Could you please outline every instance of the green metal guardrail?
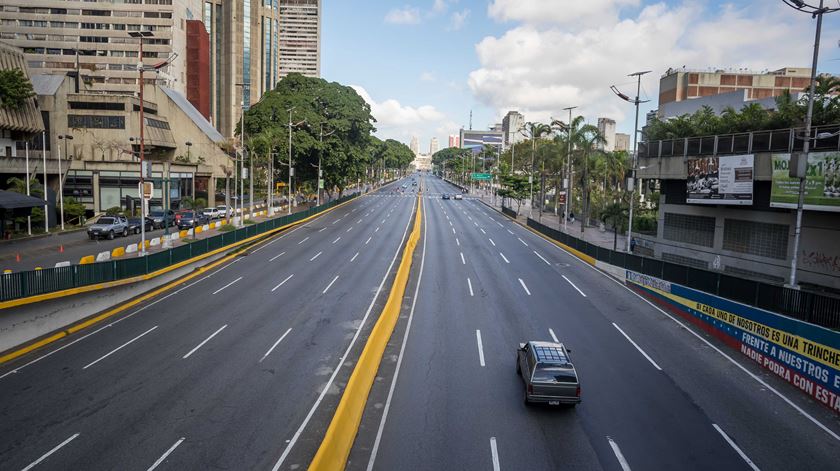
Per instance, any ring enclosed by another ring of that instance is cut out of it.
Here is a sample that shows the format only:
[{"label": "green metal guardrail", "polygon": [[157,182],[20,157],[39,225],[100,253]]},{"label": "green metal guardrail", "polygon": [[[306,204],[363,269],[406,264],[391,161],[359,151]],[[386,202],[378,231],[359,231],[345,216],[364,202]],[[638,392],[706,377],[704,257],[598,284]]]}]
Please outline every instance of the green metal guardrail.
[{"label": "green metal guardrail", "polygon": [[123,258],[89,264],[10,273],[0,275],[0,301],[7,301],[95,284],[125,279],[148,274],[249,238],[295,222],[357,197],[360,193],[355,193],[303,211],[265,221],[211,237],[194,241],[186,244],[142,257]]}]

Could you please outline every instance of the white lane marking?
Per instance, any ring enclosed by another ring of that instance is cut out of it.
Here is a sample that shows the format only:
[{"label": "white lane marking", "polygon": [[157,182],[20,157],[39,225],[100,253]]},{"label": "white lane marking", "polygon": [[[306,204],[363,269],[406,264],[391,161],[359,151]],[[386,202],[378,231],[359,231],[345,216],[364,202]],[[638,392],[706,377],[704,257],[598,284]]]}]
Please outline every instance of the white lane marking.
[{"label": "white lane marking", "polygon": [[470,294],[471,297],[474,296],[473,288],[471,282],[470,278],[468,276],[467,280]]},{"label": "white lane marking", "polygon": [[351,259],[350,262],[352,262],[358,257],[359,253],[358,251]]},{"label": "white lane marking", "polygon": [[309,240],[309,236],[306,237],[297,244],[300,245],[304,243],[308,240]]},{"label": "white lane marking", "polygon": [[365,245],[369,244],[370,240],[371,242],[372,236],[370,237],[366,240]]},{"label": "white lane marking", "polygon": [[753,471],[761,471],[744,452],[734,442],[717,424],[713,423],[712,425],[716,430],[726,441],[741,457]]},{"label": "white lane marking", "polygon": [[499,254],[504,261],[509,264],[510,264],[510,262],[503,253],[500,252]]},{"label": "white lane marking", "polygon": [[479,226],[477,223],[478,222],[473,221],[475,222],[473,222],[476,227],[480,227]]},{"label": "white lane marking", "polygon": [[509,229],[506,230],[512,235],[515,234]]},{"label": "white lane marking", "polygon": [[454,227],[451,221],[449,221],[447,222],[451,225],[450,226]]},{"label": "white lane marking", "polygon": [[450,219],[448,215],[446,215],[446,219],[449,220]]},{"label": "white lane marking", "polygon": [[337,275],[322,292],[322,294],[325,294],[335,282],[339,277],[339,275]]},{"label": "white lane marking", "polygon": [[292,328],[289,328],[270,348],[263,356],[259,361],[260,364],[276,347],[287,335],[291,332]]},{"label": "white lane marking", "polygon": [[318,231],[319,233],[324,231],[325,229],[326,231],[326,227],[323,228]]},{"label": "white lane marking", "polygon": [[403,339],[394,374],[384,408],[383,413],[372,450],[367,468],[367,471],[372,471],[380,443],[398,377],[401,369],[401,365],[412,324],[413,317],[423,275],[425,258],[427,227],[426,212],[423,212],[423,252],[421,256],[421,261],[418,279]]},{"label": "white lane marking", "polygon": [[379,226],[375,229],[374,233],[378,232],[380,230],[381,226]]},{"label": "white lane marking", "polygon": [[537,251],[533,251],[535,255],[536,255],[543,261],[548,265],[551,266],[550,262],[540,255]]},{"label": "white lane marking", "polygon": [[640,352],[657,370],[661,371],[662,369],[650,356],[619,327],[616,323],[612,323],[615,328]]},{"label": "white lane marking", "polygon": [[495,247],[496,245],[494,241],[493,241],[491,237],[489,240],[491,244]]},{"label": "white lane marking", "polygon": [[452,229],[453,234],[456,234],[454,227]]},{"label": "white lane marking", "polygon": [[322,253],[323,252],[318,252],[317,254],[310,259],[310,263],[311,262],[318,258]]},{"label": "white lane marking", "polygon": [[562,251],[572,259],[589,268],[634,295],[671,320],[711,348],[758,383],[763,387],[770,391],[812,423],[836,440],[840,442],[840,436],[804,410],[786,396],[762,379],[751,372],[744,366],[699,334],[694,331],[681,321],[657,306],[647,299],[630,288],[624,285],[621,281],[573,256],[570,252],[535,235],[538,238],[545,241],[549,247],[553,247],[557,250]]},{"label": "white lane marking", "polygon": [[[472,219],[469,215],[468,218],[471,222],[472,220]],[[465,212],[465,211],[462,210],[462,212],[466,213]]]},{"label": "white lane marking", "polygon": [[381,221],[381,224],[384,224],[386,221],[387,217]]},{"label": "white lane marking", "polygon": [[351,227],[350,227],[345,231],[348,233],[353,229],[352,225]]},{"label": "white lane marking", "polygon": [[340,219],[334,221],[330,224],[332,225],[337,224],[335,223],[339,222]]},{"label": "white lane marking", "polygon": [[623,455],[617,444],[612,438],[608,437],[607,438],[612,449],[623,471],[632,471],[627,461]]},{"label": "white lane marking", "polygon": [[333,244],[337,243],[341,238],[340,236],[336,238],[332,243]]},{"label": "white lane marking", "polygon": [[458,238],[456,236],[456,245],[460,247],[460,242]]},{"label": "white lane marking", "polygon": [[552,328],[547,329],[549,330],[550,335],[555,343],[559,343],[559,341]]},{"label": "white lane marking", "polygon": [[464,265],[466,264],[464,256],[462,252],[460,252],[460,256],[462,261],[463,266]]},{"label": "white lane marking", "polygon": [[[146,304],[135,311],[98,328],[91,332],[49,352],[19,367],[0,375],[0,380],[10,375],[18,373],[19,371],[83,340],[103,330],[132,317],[149,308],[171,297],[176,295],[189,288],[219,273],[225,269],[242,260],[242,258],[238,258],[231,262],[212,272],[206,276],[192,282],[168,294]],[[288,233],[293,232],[303,226],[299,226]]]},{"label": "white lane marking", "polygon": [[229,325],[225,324],[220,328],[195,347],[182,357],[182,359],[186,359],[190,356],[201,347],[209,341],[223,330]]},{"label": "white lane marking", "polygon": [[351,210],[351,213],[356,211],[358,208],[355,208]]},{"label": "white lane marking", "polygon": [[64,446],[79,436],[79,433],[76,433],[46,453],[23,469],[22,471],[28,471],[33,468]]},{"label": "white lane marking", "polygon": [[480,228],[480,230],[485,236],[486,234],[486,233],[484,229],[482,228]]},{"label": "white lane marking", "polygon": [[336,377],[358,338],[368,319],[378,297],[382,290],[386,280],[394,265],[406,240],[406,236],[414,210],[412,210],[407,221],[402,238],[390,263],[365,314],[347,348],[340,359],[331,376],[303,421],[292,437],[288,442],[283,452],[273,467],[271,471],[278,471],[281,467],[326,395],[330,389]]},{"label": "white lane marking", "polygon": [[497,447],[496,438],[492,436],[490,439],[491,453],[493,468],[494,471],[500,471],[500,464]]},{"label": "white lane marking", "polygon": [[524,281],[520,278],[518,278],[518,280],[523,288],[527,294],[528,295],[530,296],[531,294],[526,285]]},{"label": "white lane marking", "polygon": [[502,224],[496,221],[495,221],[497,225],[498,223],[499,227],[504,227]]},{"label": "white lane marking", "polygon": [[271,262],[278,258],[286,253],[287,252],[281,252],[281,253],[275,256],[269,260]]},{"label": "white lane marking", "polygon": [[481,334],[480,330],[476,330],[476,337],[479,356],[480,365],[485,368],[485,361],[484,357],[482,341]]},{"label": "white lane marking", "polygon": [[155,326],[148,330],[125,343],[111,351],[105,355],[90,363],[83,367],[83,370],[88,368],[103,360],[113,354],[137,340],[156,329],[159,326],[155,325]]},{"label": "white lane marking", "polygon": [[580,290],[575,284],[564,275],[561,275],[563,279],[567,281],[573,288],[579,292],[583,297],[587,297],[587,295]]},{"label": "white lane marking", "polygon": [[147,471],[152,471],[157,468],[161,464],[162,464],[167,457],[185,440],[185,437],[182,437],[177,441],[157,460],[153,463],[151,467],[149,467]]},{"label": "white lane marking", "polygon": [[239,277],[233,281],[222,287],[212,293],[214,295],[220,292],[230,286],[234,284],[242,279],[241,275],[240,277]]},{"label": "white lane marking", "polygon": [[279,288],[284,284],[295,275],[293,274],[291,274],[272,289],[271,292],[273,292]]},{"label": "white lane marking", "polygon": [[519,237],[517,237],[517,238],[521,243],[527,247],[529,245],[526,242]]},{"label": "white lane marking", "polygon": [[359,219],[356,223],[356,224],[360,224],[362,221],[362,219]]}]

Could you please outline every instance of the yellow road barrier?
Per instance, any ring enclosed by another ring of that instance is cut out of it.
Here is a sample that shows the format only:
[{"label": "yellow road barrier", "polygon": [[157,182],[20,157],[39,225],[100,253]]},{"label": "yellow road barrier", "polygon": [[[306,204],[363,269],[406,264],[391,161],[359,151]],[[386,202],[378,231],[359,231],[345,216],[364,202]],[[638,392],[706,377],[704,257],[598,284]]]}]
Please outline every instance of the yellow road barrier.
[{"label": "yellow road barrier", "polygon": [[89,255],[81,258],[79,264],[83,265],[86,264],[91,264],[95,262],[95,258],[93,255]]},{"label": "yellow road barrier", "polygon": [[420,227],[422,219],[422,198],[418,195],[414,226],[408,240],[392,287],[384,308],[372,330],[358,361],[350,377],[334,416],[326,432],[323,440],[308,470],[313,471],[332,471],[344,469],[360,424],[366,403],[386,347],[398,320],[409,275],[414,251],[420,237]]},{"label": "yellow road barrier", "polygon": [[111,254],[112,258],[114,258],[121,257],[125,255],[125,248],[123,247],[117,247],[112,250]]}]

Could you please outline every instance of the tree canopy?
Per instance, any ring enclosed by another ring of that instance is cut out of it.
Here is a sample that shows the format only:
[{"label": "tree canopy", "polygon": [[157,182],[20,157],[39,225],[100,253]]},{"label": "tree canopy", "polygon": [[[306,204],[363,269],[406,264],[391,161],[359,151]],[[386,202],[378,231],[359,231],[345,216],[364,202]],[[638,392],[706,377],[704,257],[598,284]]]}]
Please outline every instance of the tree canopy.
[{"label": "tree canopy", "polygon": [[0,70],[0,108],[13,109],[18,109],[22,107],[27,100],[35,95],[31,82],[26,76],[20,68],[4,69]]}]

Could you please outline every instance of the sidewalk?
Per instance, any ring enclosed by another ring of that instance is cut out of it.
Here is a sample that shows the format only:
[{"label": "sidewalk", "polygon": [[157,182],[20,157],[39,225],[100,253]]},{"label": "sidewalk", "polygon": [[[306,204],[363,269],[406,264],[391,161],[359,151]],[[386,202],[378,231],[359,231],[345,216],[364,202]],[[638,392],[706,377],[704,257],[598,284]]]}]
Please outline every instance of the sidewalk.
[{"label": "sidewalk", "polygon": [[[581,228],[583,221],[577,219],[573,222],[567,222],[565,231],[560,216],[556,215],[552,212],[544,212],[534,211],[531,218],[539,222],[544,225],[560,231],[565,232],[576,238],[581,239],[592,244],[612,250],[615,242],[615,234],[609,229],[602,231],[596,226],[587,225],[582,235]],[[474,197],[494,208],[501,211],[501,198],[496,197],[495,205],[492,196],[488,194],[475,194]],[[518,215],[517,220],[526,226],[530,207],[529,202],[525,201],[521,206]],[[622,251],[626,250],[626,235],[618,234],[616,247],[618,251]],[[511,209],[516,210],[515,204]]]}]

